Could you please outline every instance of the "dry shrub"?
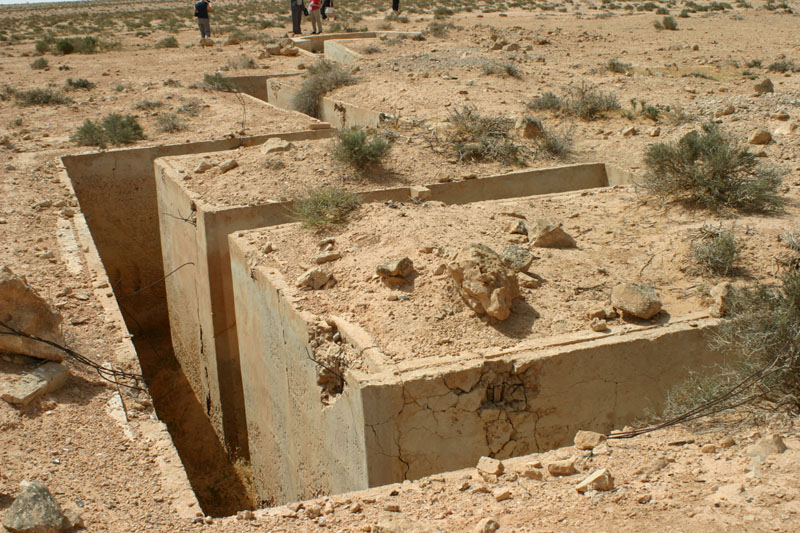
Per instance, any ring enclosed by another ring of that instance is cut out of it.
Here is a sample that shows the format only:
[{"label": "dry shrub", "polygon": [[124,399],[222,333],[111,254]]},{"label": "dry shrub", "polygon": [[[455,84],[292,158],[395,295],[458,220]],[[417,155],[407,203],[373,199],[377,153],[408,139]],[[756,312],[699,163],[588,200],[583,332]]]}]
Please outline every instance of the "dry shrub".
[{"label": "dry shrub", "polygon": [[336,63],[324,59],[308,67],[308,74],[294,98],[293,103],[295,109],[307,115],[319,118],[319,107],[320,99],[330,92],[340,87],[355,84],[356,80],[348,71]]},{"label": "dry shrub", "polygon": [[294,200],[291,214],[294,219],[300,221],[305,227],[316,228],[324,227],[329,225],[343,222],[349,214],[360,206],[361,201],[358,195],[336,187],[323,187],[323,188],[308,189],[306,197]]}]

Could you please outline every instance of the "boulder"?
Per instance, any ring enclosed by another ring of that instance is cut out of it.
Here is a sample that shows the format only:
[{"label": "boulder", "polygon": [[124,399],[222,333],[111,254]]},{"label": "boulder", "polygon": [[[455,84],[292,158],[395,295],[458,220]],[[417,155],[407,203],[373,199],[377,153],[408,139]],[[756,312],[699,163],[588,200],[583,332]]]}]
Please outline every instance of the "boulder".
[{"label": "boulder", "polygon": [[[61,316],[42,298],[29,287],[24,277],[16,276],[6,265],[0,265],[0,321],[17,330],[63,346],[65,342],[61,329]],[[59,362],[63,359],[63,352],[45,343],[13,335],[0,335],[0,351],[11,352]]]},{"label": "boulder", "polygon": [[553,248],[575,248],[577,245],[576,241],[559,226],[554,225],[542,220],[537,220],[532,239],[534,247]]},{"label": "boulder", "polygon": [[577,469],[575,467],[576,457],[569,457],[571,458],[552,462],[547,464],[547,469],[551,476],[568,476],[577,473]]},{"label": "boulder", "polygon": [[513,299],[519,296],[519,288],[517,278],[514,273],[507,270],[498,254],[483,244],[471,244],[457,253],[453,261],[447,265],[448,271],[453,280],[457,290],[467,305],[475,312],[480,315],[486,314],[497,320],[505,320],[510,314]]},{"label": "boulder", "polygon": [[60,506],[45,485],[37,481],[32,482],[23,482],[19,494],[6,513],[2,523],[6,529],[13,533],[57,533],[69,530],[73,525],[64,515]]},{"label": "boulder", "polygon": [[500,529],[500,525],[495,518],[488,517],[481,520],[473,529],[473,533],[493,533]]},{"label": "boulder", "polygon": [[377,274],[383,278],[406,278],[415,272],[412,260],[407,257],[402,257],[404,258],[389,260],[384,262],[377,266],[376,270]]},{"label": "boulder", "polygon": [[762,129],[757,129],[752,131],[748,138],[748,143],[752,145],[765,145],[769,143],[772,139],[770,132]]},{"label": "boulder", "polygon": [[476,467],[479,473],[483,475],[491,475],[498,476],[504,473],[504,466],[501,460],[484,456],[479,459]]},{"label": "boulder", "polygon": [[523,272],[527,271],[533,259],[532,255],[528,250],[516,245],[510,245],[505,247],[501,255],[503,263],[507,268],[515,272]]},{"label": "boulder", "polygon": [[239,166],[237,159],[230,159],[225,161],[219,165],[218,170],[220,174],[225,173]]},{"label": "boulder", "polygon": [[625,283],[616,286],[612,289],[611,298],[611,305],[624,313],[638,318],[649,319],[658,314],[661,309],[661,302],[653,287],[641,284]]},{"label": "boulder", "polygon": [[754,90],[756,96],[762,95],[768,93],[774,93],[774,88],[773,84],[769,78],[766,78],[754,85]]}]

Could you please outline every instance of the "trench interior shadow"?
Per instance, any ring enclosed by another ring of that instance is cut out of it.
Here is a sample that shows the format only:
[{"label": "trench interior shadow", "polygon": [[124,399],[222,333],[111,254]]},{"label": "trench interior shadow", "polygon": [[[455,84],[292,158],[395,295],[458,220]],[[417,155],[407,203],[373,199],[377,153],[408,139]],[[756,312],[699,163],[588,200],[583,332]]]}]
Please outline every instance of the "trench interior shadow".
[{"label": "trench interior shadow", "polygon": [[660,326],[668,324],[671,319],[671,314],[662,309],[657,315],[649,319],[643,319],[624,313],[621,318],[622,322],[639,326]]}]

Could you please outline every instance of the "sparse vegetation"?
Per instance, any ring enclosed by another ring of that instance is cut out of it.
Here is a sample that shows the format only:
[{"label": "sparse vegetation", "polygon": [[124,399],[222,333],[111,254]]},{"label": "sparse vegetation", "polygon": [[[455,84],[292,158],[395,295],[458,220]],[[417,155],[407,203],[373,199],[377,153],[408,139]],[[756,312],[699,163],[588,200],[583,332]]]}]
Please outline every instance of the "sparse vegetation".
[{"label": "sparse vegetation", "polygon": [[353,127],[337,132],[337,140],[333,152],[334,157],[338,160],[363,170],[372,165],[378,164],[388,152],[391,146],[387,140],[362,128]]},{"label": "sparse vegetation", "polygon": [[781,181],[781,174],[777,169],[760,164],[755,155],[734,141],[715,124],[705,124],[702,132],[692,131],[676,142],[655,144],[648,149],[645,156],[647,172],[641,185],[652,194],[667,199],[698,205],[712,210],[733,209],[748,211],[773,211],[780,208],[782,200],[777,191]]},{"label": "sparse vegetation", "polygon": [[513,63],[507,62],[501,62],[490,60],[482,62],[482,68],[484,75],[496,75],[504,77],[511,77],[517,79],[523,79],[523,74]]},{"label": "sparse vegetation", "polygon": [[55,46],[56,53],[63,55],[67,55],[72,53],[85,54],[93,54],[97,52],[98,46],[98,41],[95,37],[87,36],[82,38],[76,37],[65,38],[56,41]]},{"label": "sparse vegetation", "polygon": [[305,227],[316,228],[324,227],[329,225],[343,222],[349,214],[360,206],[361,201],[358,195],[336,187],[322,187],[324,188],[309,189],[304,198],[296,199],[293,203],[291,213],[294,219],[300,221]]},{"label": "sparse vegetation", "polygon": [[65,96],[60,92],[56,92],[49,89],[30,89],[32,90],[16,91],[13,92],[17,105],[24,107],[46,105],[59,105],[71,103],[71,99]]},{"label": "sparse vegetation", "polygon": [[30,67],[35,70],[42,70],[48,68],[49,66],[48,60],[42,57],[37,58],[37,59],[30,63]]},{"label": "sparse vegetation", "polygon": [[789,72],[797,72],[800,68],[796,66],[794,62],[788,60],[782,59],[774,62],[770,64],[767,68],[768,71],[773,72],[778,72],[782,73]]},{"label": "sparse vegetation", "polygon": [[559,159],[563,159],[567,157],[572,149],[574,143],[573,136],[573,128],[564,127],[559,130],[549,129],[545,129],[542,135],[534,140],[539,153]]},{"label": "sparse vegetation", "polygon": [[258,68],[258,66],[254,59],[246,55],[242,55],[234,59],[231,59],[227,64],[230,69],[253,69]]},{"label": "sparse vegetation", "polygon": [[140,110],[150,111],[159,108],[163,106],[163,102],[159,101],[142,100],[135,105],[135,109]]},{"label": "sparse vegetation", "polygon": [[675,18],[671,16],[664,16],[661,22],[663,29],[671,31],[678,31],[678,24]]},{"label": "sparse vegetation", "polygon": [[79,89],[90,90],[94,88],[95,84],[84,78],[76,78],[78,79],[67,78],[65,85],[68,89],[76,90]]},{"label": "sparse vegetation", "polygon": [[626,74],[632,71],[632,67],[631,64],[626,63],[619,61],[615,58],[611,58],[606,65],[606,70],[615,73]]},{"label": "sparse vegetation", "polygon": [[296,110],[314,117],[319,117],[319,102],[324,95],[337,88],[356,83],[355,78],[346,70],[336,63],[324,59],[308,67],[308,74],[294,98],[293,103]]},{"label": "sparse vegetation", "polygon": [[694,262],[696,266],[695,271],[706,275],[719,276],[730,276],[735,273],[736,265],[739,259],[741,246],[735,236],[733,229],[727,229],[721,226],[704,225],[700,230],[696,239],[692,241],[691,248]]},{"label": "sparse vegetation", "polygon": [[237,90],[235,82],[229,78],[225,77],[219,72],[215,72],[213,75],[208,73],[204,74],[203,83],[199,86],[206,90],[213,90],[225,92],[236,92]]},{"label": "sparse vegetation", "polygon": [[593,120],[612,110],[618,110],[620,106],[616,96],[611,93],[605,93],[597,91],[589,85],[584,84],[579,86],[574,86],[567,89],[567,95],[563,98],[559,97],[553,93],[549,92],[529,102],[527,106],[532,109],[541,110],[557,110],[566,115],[575,116],[588,121]]},{"label": "sparse vegetation", "polygon": [[155,48],[159,49],[172,48],[178,48],[179,44],[175,36],[169,36],[159,41],[155,44]]},{"label": "sparse vegetation", "polygon": [[437,21],[432,21],[427,28],[426,33],[439,38],[443,38],[449,36],[449,31],[455,28],[453,24],[449,22],[445,23]]},{"label": "sparse vegetation", "polygon": [[474,107],[465,106],[449,112],[448,120],[452,126],[445,144],[453,150],[457,156],[459,161],[470,161],[493,160],[510,165],[524,165],[523,148],[510,140],[508,132],[512,125],[510,120],[502,118],[481,116]]},{"label": "sparse vegetation", "polygon": [[187,129],[186,121],[175,113],[169,113],[165,114],[159,115],[156,122],[158,130],[162,132],[173,133],[183,131]]},{"label": "sparse vegetation", "polygon": [[82,125],[77,128],[75,132],[70,136],[70,140],[81,146],[96,146],[103,149],[106,145],[106,138],[105,133],[100,125],[87,118]]}]

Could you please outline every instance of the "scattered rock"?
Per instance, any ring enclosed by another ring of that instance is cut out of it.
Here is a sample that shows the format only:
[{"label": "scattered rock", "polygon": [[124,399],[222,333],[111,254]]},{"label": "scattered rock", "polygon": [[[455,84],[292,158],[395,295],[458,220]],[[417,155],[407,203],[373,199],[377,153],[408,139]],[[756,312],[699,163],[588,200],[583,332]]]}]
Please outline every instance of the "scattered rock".
[{"label": "scattered rock", "polygon": [[574,248],[578,245],[573,238],[559,226],[551,224],[544,220],[537,220],[533,238],[532,237],[533,245],[538,248]]},{"label": "scattered rock", "polygon": [[644,319],[649,319],[658,314],[661,309],[661,302],[653,287],[641,284],[624,283],[616,286],[612,289],[611,298],[611,302],[612,306],[632,316]]},{"label": "scattered rock", "polygon": [[504,473],[504,466],[502,461],[494,458],[483,456],[478,461],[476,468],[480,474],[498,476]]},{"label": "scattered rock", "polygon": [[410,519],[401,514],[393,513],[385,513],[371,529],[372,533],[445,533],[444,530],[438,528],[430,524]]},{"label": "scattered rock", "polygon": [[605,467],[594,472],[587,477],[576,486],[576,490],[580,493],[584,493],[591,490],[600,491],[606,491],[614,489],[614,482],[611,474]]},{"label": "scattered rock", "polygon": [[55,362],[48,362],[29,373],[21,376],[13,381],[4,382],[0,381],[0,398],[12,404],[19,405],[27,405],[34,399],[46,393],[55,391],[64,385],[68,379],[69,375],[67,367]]},{"label": "scattered rock", "polygon": [[729,105],[719,110],[713,115],[716,117],[728,116],[734,114],[735,112],[735,107],[731,105]]},{"label": "scattered rock", "polygon": [[220,164],[218,168],[220,174],[227,172],[239,166],[238,162],[234,159],[229,159]]},{"label": "scattered rock", "polygon": [[769,435],[760,439],[759,441],[747,448],[746,452],[749,457],[759,457],[763,459],[770,455],[782,454],[787,448],[780,436],[776,435]]},{"label": "scattered rock", "polygon": [[214,167],[214,165],[209,162],[204,160],[203,162],[202,160],[194,170],[195,173],[203,173],[210,169]]},{"label": "scattered rock", "polygon": [[527,463],[519,470],[519,474],[527,479],[542,480],[544,476],[541,463]]},{"label": "scattered rock", "polygon": [[532,255],[528,250],[516,245],[510,245],[505,247],[501,255],[503,263],[507,268],[515,272],[523,272],[527,271],[533,259]]},{"label": "scattered rock", "polygon": [[319,268],[313,268],[308,270],[303,274],[300,277],[297,282],[297,287],[308,287],[314,290],[322,289],[332,278],[332,274],[327,270]]},{"label": "scattered rock", "polygon": [[744,492],[744,486],[740,483],[731,483],[720,487],[716,492],[708,497],[709,500],[714,503],[719,503],[723,501],[730,501],[734,499],[739,495]]},{"label": "scattered rock", "polygon": [[710,295],[714,302],[709,307],[709,312],[712,317],[723,317],[730,311],[731,299],[731,286],[730,282],[721,282],[713,287],[710,292]]},{"label": "scattered rock", "polygon": [[784,111],[781,111],[771,114],[771,118],[781,121],[787,121],[790,119],[790,115],[786,112]]},{"label": "scattered rock", "polygon": [[576,457],[571,457],[564,460],[556,461],[547,464],[547,469],[551,476],[566,476],[578,473],[575,467]]},{"label": "scattered rock", "polygon": [[528,235],[527,226],[523,220],[513,220],[508,223],[506,227],[506,231],[511,234]]},{"label": "scattered rock", "polygon": [[500,502],[508,500],[512,498],[512,494],[511,490],[507,488],[502,487],[496,489],[492,492],[493,498],[494,496],[495,501]]},{"label": "scattered rock", "polygon": [[205,38],[200,41],[200,45],[204,47],[210,47],[215,45],[213,44],[215,44],[213,40],[209,38]]},{"label": "scattered rock", "polygon": [[517,136],[522,138],[531,139],[538,138],[544,135],[544,129],[540,120],[530,117],[519,117],[516,122],[514,128]]},{"label": "scattered rock", "polygon": [[481,520],[473,529],[473,533],[494,533],[501,527],[497,520],[491,517],[488,517]]},{"label": "scattered rock", "polygon": [[608,326],[606,320],[597,318],[593,318],[590,323],[590,327],[593,331],[597,332],[601,332],[608,331]]},{"label": "scattered rock", "polygon": [[406,278],[415,272],[412,260],[407,257],[402,258],[387,261],[377,266],[376,271],[378,275],[384,278]]},{"label": "scattered rock", "polygon": [[266,154],[289,151],[294,147],[293,143],[276,137],[268,139],[261,147],[260,150],[262,154]]},{"label": "scattered rock", "polygon": [[328,251],[323,251],[318,253],[313,257],[312,261],[316,264],[322,264],[336,260],[342,257],[342,254],[338,252]]},{"label": "scattered rock", "polygon": [[765,79],[761,81],[754,85],[755,96],[759,96],[768,93],[774,93],[774,88],[773,84],[769,78],[765,78]]},{"label": "scattered rock", "polygon": [[767,131],[762,129],[758,129],[751,132],[748,139],[748,143],[752,145],[765,145],[769,143],[772,139],[771,134]]},{"label": "scattered rock", "polygon": [[651,137],[659,137],[661,133],[661,128],[657,126],[650,130],[649,135]]},{"label": "scattered rock", "polygon": [[64,515],[60,506],[45,485],[37,481],[32,482],[23,482],[19,494],[6,513],[3,524],[11,533],[57,533],[68,530],[72,525]]},{"label": "scattered rock", "polygon": [[233,37],[228,37],[224,43],[224,46],[228,46],[239,45],[240,41],[237,39]]},{"label": "scattered rock", "polygon": [[720,442],[720,447],[725,448],[729,448],[735,445],[736,444],[735,440],[731,437],[724,437]]},{"label": "scattered rock", "polygon": [[587,319],[600,319],[607,320],[614,319],[618,318],[618,314],[611,305],[607,305],[590,308],[587,312]]},{"label": "scattered rock", "polygon": [[630,126],[625,128],[621,131],[621,135],[624,137],[628,137],[637,135],[637,130],[634,126]]},{"label": "scattered rock", "polygon": [[711,454],[716,453],[717,449],[715,445],[712,443],[707,443],[701,447],[701,453]]},{"label": "scattered rock", "polygon": [[575,435],[574,442],[575,447],[581,450],[591,450],[602,443],[606,441],[606,436],[602,434],[590,431],[579,430]]},{"label": "scattered rock", "polygon": [[[24,277],[16,276],[6,265],[0,265],[0,321],[15,329],[61,345],[66,345],[61,330],[61,316],[29,287]],[[60,362],[63,358],[62,351],[42,342],[13,335],[0,335],[0,351],[15,353]]]},{"label": "scattered rock", "polygon": [[486,314],[497,320],[505,320],[510,315],[512,300],[519,296],[519,289],[516,275],[509,273],[498,254],[483,244],[471,244],[457,253],[453,261],[447,265],[448,271],[465,303],[475,312],[480,315]]}]

